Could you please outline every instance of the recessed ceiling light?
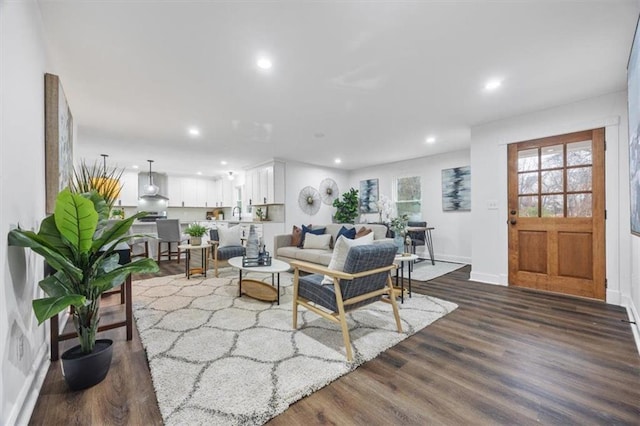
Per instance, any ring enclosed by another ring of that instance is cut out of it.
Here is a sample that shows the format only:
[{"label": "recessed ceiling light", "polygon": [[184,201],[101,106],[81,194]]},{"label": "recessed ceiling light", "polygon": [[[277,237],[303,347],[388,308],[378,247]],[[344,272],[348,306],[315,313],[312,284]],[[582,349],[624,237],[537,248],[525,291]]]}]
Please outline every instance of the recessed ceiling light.
[{"label": "recessed ceiling light", "polygon": [[436,140],[436,138],[432,136],[430,136],[426,138],[426,142],[429,143],[434,143]]},{"label": "recessed ceiling light", "polygon": [[227,165],[228,164],[227,161],[223,160],[219,163],[222,165]]},{"label": "recessed ceiling light", "polygon": [[199,129],[195,128],[196,127],[192,127],[188,129],[188,133],[192,136],[196,136],[200,135],[200,133]]},{"label": "recessed ceiling light", "polygon": [[263,56],[263,57],[258,58],[257,63],[256,61],[257,66],[261,69],[267,70],[271,68],[272,68],[272,61],[268,58]]},{"label": "recessed ceiling light", "polygon": [[484,87],[485,87],[485,90],[490,91],[494,90],[500,87],[502,83],[502,81],[498,79],[492,79],[487,82]]},{"label": "recessed ceiling light", "polygon": [[341,163],[341,159],[340,158],[336,158],[334,161],[335,164],[339,164]]},{"label": "recessed ceiling light", "polygon": [[137,165],[132,165],[133,170],[134,169],[138,169],[140,167]]},{"label": "recessed ceiling light", "polygon": [[197,175],[202,175],[202,173],[203,172],[199,171],[198,170]]}]

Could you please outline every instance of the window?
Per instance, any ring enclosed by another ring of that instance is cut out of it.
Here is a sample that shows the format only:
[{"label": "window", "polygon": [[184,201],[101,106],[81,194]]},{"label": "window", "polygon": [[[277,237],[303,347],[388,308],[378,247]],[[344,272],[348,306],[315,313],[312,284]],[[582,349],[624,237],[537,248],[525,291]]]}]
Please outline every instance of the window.
[{"label": "window", "polygon": [[398,216],[405,214],[407,214],[410,219],[421,219],[421,181],[420,176],[414,176],[410,177],[397,178],[396,183],[396,204]]}]

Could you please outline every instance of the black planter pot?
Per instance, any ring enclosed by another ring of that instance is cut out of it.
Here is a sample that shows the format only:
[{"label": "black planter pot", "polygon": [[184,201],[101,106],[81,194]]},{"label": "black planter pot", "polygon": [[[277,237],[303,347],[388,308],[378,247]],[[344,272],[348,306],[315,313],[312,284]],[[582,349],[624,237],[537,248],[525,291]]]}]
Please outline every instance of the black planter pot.
[{"label": "black planter pot", "polygon": [[109,339],[97,339],[93,352],[89,354],[83,354],[80,345],[71,348],[63,353],[61,357],[62,363],[62,372],[69,387],[73,390],[81,390],[95,385],[101,382],[106,376],[109,370],[112,358],[113,348],[113,341]]}]

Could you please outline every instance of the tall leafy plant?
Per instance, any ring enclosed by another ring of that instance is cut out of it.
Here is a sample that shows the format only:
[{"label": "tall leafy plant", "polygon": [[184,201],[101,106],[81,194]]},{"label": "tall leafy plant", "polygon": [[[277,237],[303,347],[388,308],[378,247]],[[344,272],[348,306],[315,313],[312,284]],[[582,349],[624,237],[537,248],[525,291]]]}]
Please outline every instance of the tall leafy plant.
[{"label": "tall leafy plant", "polygon": [[347,192],[342,194],[342,200],[336,198],[333,202],[333,206],[337,208],[334,219],[337,223],[353,223],[358,215],[358,190],[352,188]]},{"label": "tall leafy plant", "polygon": [[121,187],[121,183],[120,179],[125,169],[109,168],[105,165],[101,165],[97,162],[90,166],[83,161],[74,170],[70,185],[71,191],[78,194],[89,193],[94,190],[104,201],[109,210],[112,208],[120,193]]},{"label": "tall leafy plant", "polygon": [[40,324],[67,308],[73,305],[73,321],[83,353],[90,353],[94,348],[99,319],[99,306],[102,293],[120,285],[130,273],[156,272],[159,268],[153,259],[145,258],[123,265],[118,264],[119,256],[115,249],[118,244],[131,238],[128,232],[134,220],[147,214],[142,212],[108,226],[106,221],[109,210],[103,198],[94,190],[86,193],[78,194],[66,189],[58,193],[54,214],[44,219],[38,232],[20,229],[10,231],[8,237],[9,245],[26,247],[43,256],[56,273],[40,281],[39,285],[48,297],[33,300],[34,312]]}]

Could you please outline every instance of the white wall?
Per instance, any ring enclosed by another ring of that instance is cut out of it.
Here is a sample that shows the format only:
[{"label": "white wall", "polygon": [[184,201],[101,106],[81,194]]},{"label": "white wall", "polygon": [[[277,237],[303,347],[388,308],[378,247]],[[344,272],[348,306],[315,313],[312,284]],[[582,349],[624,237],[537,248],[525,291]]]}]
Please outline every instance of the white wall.
[{"label": "white wall", "polygon": [[639,287],[637,271],[633,286],[631,286],[631,258],[637,265],[639,257],[638,242],[634,241],[632,250],[629,220],[629,184],[627,108],[626,92],[618,92],[521,116],[503,120],[471,128],[472,206],[486,206],[489,201],[498,200],[499,210],[474,209],[472,213],[472,224],[474,231],[472,246],[472,270],[471,279],[485,282],[507,285],[507,252],[507,144],[527,140],[595,128],[604,127],[607,144],[606,159],[606,208],[608,212],[606,227],[606,262],[608,285],[606,301],[615,304],[628,304],[633,296],[637,308]]},{"label": "white wall", "polygon": [[0,300],[0,347],[2,351],[0,398],[2,402],[0,424],[24,424],[28,421],[40,387],[48,366],[48,349],[46,343],[46,327],[38,325],[31,307],[32,299],[41,295],[36,283],[43,277],[43,261],[41,257],[19,248],[7,247],[7,232],[18,223],[24,228],[38,229],[40,220],[45,216],[44,161],[44,73],[46,69],[46,56],[39,9],[35,2],[13,2],[1,1],[0,6],[0,159],[0,230],[3,242],[0,246],[0,274],[3,278]]},{"label": "white wall", "polygon": [[[442,210],[441,173],[443,169],[470,165],[470,150],[459,151],[370,167],[353,171],[349,177],[350,186],[359,189],[360,180],[379,178],[379,194],[392,198],[395,179],[400,177],[421,176],[422,202],[422,217],[429,225],[436,228],[432,233],[435,257],[440,260],[467,263],[471,263],[471,240],[472,236],[471,217],[471,212],[446,212]],[[379,220],[378,214],[363,215],[368,222],[374,222]],[[471,178],[473,182],[475,172],[472,167]],[[472,211],[476,207],[472,204]]]},{"label": "white wall", "polygon": [[285,210],[285,232],[290,232],[293,225],[299,226],[313,224],[324,224],[331,223],[333,214],[335,213],[336,208],[322,203],[319,212],[314,215],[305,214],[298,205],[298,196],[301,190],[307,186],[311,186],[318,190],[321,181],[327,178],[331,178],[337,183],[340,194],[348,191],[349,187],[348,172],[337,169],[320,167],[304,163],[287,161],[285,168],[285,201],[286,205]]}]

